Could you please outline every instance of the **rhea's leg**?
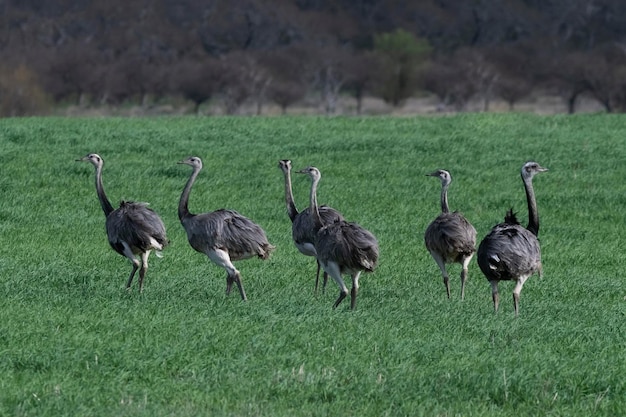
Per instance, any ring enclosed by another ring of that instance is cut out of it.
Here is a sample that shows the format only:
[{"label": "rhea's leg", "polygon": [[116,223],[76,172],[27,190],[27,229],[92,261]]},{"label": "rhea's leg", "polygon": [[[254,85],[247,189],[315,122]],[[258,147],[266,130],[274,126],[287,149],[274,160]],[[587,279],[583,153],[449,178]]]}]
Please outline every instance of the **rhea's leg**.
[{"label": "rhea's leg", "polygon": [[234,281],[237,285],[241,297],[243,301],[246,301],[247,299],[239,271],[237,271],[234,277]]},{"label": "rhea's leg", "polygon": [[241,297],[243,301],[246,301],[247,299],[241,278],[240,272],[237,269],[233,275],[229,273],[227,276],[227,280],[226,295],[229,295],[232,289],[232,284],[236,282]]},{"label": "rhea's leg", "polygon": [[227,272],[226,282],[227,280],[226,291],[226,295],[229,295],[231,291],[232,287],[232,285],[234,282],[234,278],[228,273]]},{"label": "rhea's leg", "polygon": [[317,268],[315,284],[315,295],[317,295],[318,290],[319,278],[321,266],[319,260],[316,259]]},{"label": "rhea's leg", "polygon": [[238,287],[240,291],[241,298],[245,301],[247,299],[245,293],[239,272],[234,266],[231,261],[228,253],[220,249],[215,249],[208,252],[207,255],[211,261],[225,269],[227,272],[227,280],[226,295],[230,294],[233,282],[236,282]]},{"label": "rhea's leg", "polygon": [[135,257],[132,251],[126,242],[122,242],[124,256],[126,256],[133,265],[129,278],[127,282],[126,289],[130,289],[134,276],[137,270],[141,265],[139,261]]},{"label": "rhea's leg", "polygon": [[140,294],[143,290],[143,284],[145,275],[148,268],[148,259],[150,254],[150,250],[146,252],[141,254],[141,267],[139,270],[139,288]]},{"label": "rhea's leg", "polygon": [[499,300],[498,286],[498,282],[499,281],[495,280],[490,281],[490,282],[492,289],[492,296],[494,308],[494,312],[498,312]]},{"label": "rhea's leg", "polygon": [[[317,260],[317,269],[315,287],[315,293],[317,296],[318,290],[319,278],[321,267],[319,260]],[[322,292],[325,293],[326,285],[327,287],[328,277],[328,273],[325,271],[323,271],[323,287]]]},{"label": "rhea's leg", "polygon": [[328,277],[328,273],[324,271],[323,276],[323,288],[322,292],[325,293],[326,285],[327,287]]},{"label": "rhea's leg", "polygon": [[471,254],[471,255],[463,257],[462,261],[461,282],[461,300],[464,300],[464,295],[465,285],[467,280],[468,274],[468,267],[471,260],[473,256],[473,254]]},{"label": "rhea's leg", "polygon": [[129,290],[131,286],[134,276],[136,272],[139,267],[139,261],[135,260],[132,264],[132,269],[128,281],[127,279],[126,289]]},{"label": "rhea's leg", "polygon": [[431,254],[433,258],[439,267],[441,271],[443,277],[443,281],[446,288],[447,296],[449,299],[450,297],[450,292],[449,277],[446,269],[444,260],[442,256],[436,252],[434,251],[430,251]]},{"label": "rhea's leg", "polygon": [[514,307],[515,315],[517,318],[519,311],[519,300],[522,288],[525,282],[529,277],[530,276],[521,276],[517,281],[513,291],[513,295]]},{"label": "rhea's leg", "polygon": [[358,294],[359,284],[359,279],[361,272],[362,271],[359,271],[352,275],[352,279],[351,300],[351,309],[354,310],[356,305],[356,299]]},{"label": "rhea's leg", "polygon": [[340,288],[340,293],[333,307],[336,308],[343,300],[348,294],[348,290],[342,278],[339,266],[334,262],[329,262],[325,264],[321,263],[323,268],[336,282]]}]

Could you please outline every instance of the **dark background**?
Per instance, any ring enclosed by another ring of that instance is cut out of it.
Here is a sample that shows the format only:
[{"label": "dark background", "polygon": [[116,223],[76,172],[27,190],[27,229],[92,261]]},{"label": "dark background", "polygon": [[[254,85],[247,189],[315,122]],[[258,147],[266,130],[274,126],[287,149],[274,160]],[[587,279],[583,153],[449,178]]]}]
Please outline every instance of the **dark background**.
[{"label": "dark background", "polygon": [[463,111],[470,101],[479,102],[485,111],[495,99],[506,102],[511,108],[531,94],[548,94],[561,97],[568,112],[576,112],[577,100],[583,95],[597,101],[608,113],[626,111],[626,1],[620,0],[243,0],[0,0],[0,116],[14,116],[50,113],[53,109],[69,105],[84,107],[137,105],[148,108],[165,102],[184,103],[196,113],[208,102],[220,106],[224,113],[237,114],[244,105],[260,115],[270,102],[284,111],[308,97],[315,97],[325,113],[336,113],[339,96],[355,98],[355,112],[360,113],[363,97],[378,97],[393,106],[402,106],[407,98],[428,94],[437,98],[440,110]]}]

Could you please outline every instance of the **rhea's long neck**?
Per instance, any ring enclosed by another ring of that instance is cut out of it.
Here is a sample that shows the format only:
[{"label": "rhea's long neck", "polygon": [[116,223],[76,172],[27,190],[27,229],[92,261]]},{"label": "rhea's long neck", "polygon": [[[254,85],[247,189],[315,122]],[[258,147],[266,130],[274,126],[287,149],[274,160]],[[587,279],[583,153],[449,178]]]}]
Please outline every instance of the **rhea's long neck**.
[{"label": "rhea's long neck", "polygon": [[538,236],[539,228],[539,218],[535,195],[533,186],[532,182],[532,178],[523,179],[527,199],[528,209],[528,222],[527,229],[531,232],[536,236]]},{"label": "rhea's long neck", "polygon": [[188,209],[188,202],[191,189],[201,169],[194,167],[193,171],[184,188],[179,201],[178,214],[179,220],[183,220],[183,218],[191,215]]},{"label": "rhea's long neck", "polygon": [[292,222],[293,222],[298,213],[294,200],[293,196],[291,179],[290,170],[284,171],[285,183],[285,201],[288,215]]},{"label": "rhea's long neck", "polygon": [[95,182],[97,194],[102,208],[105,215],[107,218],[109,214],[114,211],[114,209],[106,195],[104,189],[102,182],[102,165],[98,165],[96,168],[96,175]]},{"label": "rhea's long neck", "polygon": [[320,216],[319,211],[317,200],[317,187],[319,182],[319,178],[313,178],[312,183],[310,195],[310,208],[311,214],[316,225],[319,229],[322,225],[322,221]]},{"label": "rhea's long neck", "polygon": [[442,213],[449,213],[448,196],[447,197],[448,188],[448,184],[444,184],[442,185],[441,198],[440,196],[441,204],[441,209]]}]

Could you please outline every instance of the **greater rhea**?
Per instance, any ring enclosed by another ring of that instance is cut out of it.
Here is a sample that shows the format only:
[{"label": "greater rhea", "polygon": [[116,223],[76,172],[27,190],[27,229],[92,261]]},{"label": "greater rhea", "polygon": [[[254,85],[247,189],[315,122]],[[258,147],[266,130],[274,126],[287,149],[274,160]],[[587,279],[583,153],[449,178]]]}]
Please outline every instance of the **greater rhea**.
[{"label": "greater rhea", "polygon": [[330,223],[324,224],[320,215],[317,200],[317,187],[321,177],[320,171],[314,167],[308,167],[297,172],[309,175],[312,181],[310,196],[310,215],[315,226],[319,229],[315,238],[315,248],[318,260],[323,268],[336,282],[340,288],[339,296],[334,304],[335,309],[349,293],[342,278],[342,274],[349,274],[352,278],[351,301],[351,309],[355,309],[359,285],[359,277],[362,272],[373,272],[377,265],[379,254],[378,242],[373,234],[358,224],[341,219]]},{"label": "greater rhea", "polygon": [[199,157],[192,156],[178,163],[191,166],[193,170],[191,175],[184,188],[179,201],[178,214],[181,223],[187,234],[188,240],[192,248],[199,252],[206,254],[211,261],[226,270],[227,274],[226,295],[230,294],[233,282],[238,287],[242,300],[247,300],[240,273],[231,262],[256,257],[267,260],[274,248],[269,242],[263,229],[257,224],[233,210],[221,209],[211,212],[199,214],[193,214],[189,212],[188,205],[189,196],[192,186],[203,166],[202,161]]},{"label": "greater rhea", "polygon": [[424,235],[425,245],[441,271],[448,298],[450,298],[450,290],[449,277],[445,263],[458,263],[462,264],[461,279],[461,299],[464,299],[465,284],[468,276],[468,266],[476,250],[476,230],[466,218],[459,211],[450,212],[448,204],[448,188],[452,180],[449,171],[441,169],[426,175],[439,178],[442,185],[440,200],[441,204],[441,213],[427,228]]},{"label": "greater rhea", "polygon": [[[95,168],[95,182],[97,195],[106,218],[106,230],[110,246],[118,253],[128,258],[132,265],[132,269],[126,286],[129,290],[135,274],[139,268],[139,290],[143,292],[143,282],[148,266],[148,260],[151,250],[156,250],[157,256],[161,256],[161,250],[168,245],[165,227],[160,217],[144,203],[128,201],[121,201],[119,208],[114,209],[104,191],[102,180],[102,172],[104,161],[98,154],[91,153],[75,161],[90,162]],[[137,259],[136,255],[140,256],[141,261]]]},{"label": "greater rhea", "polygon": [[[316,234],[321,226],[317,226],[310,214],[310,206],[299,212],[296,207],[293,195],[291,179],[291,172],[292,166],[290,160],[285,159],[279,161],[279,167],[282,171],[284,175],[285,191],[285,201],[288,215],[292,223],[292,237],[295,245],[302,255],[316,257],[317,255],[314,243]],[[326,205],[321,205],[318,209],[323,224],[331,223],[338,220],[342,220],[343,216],[336,210]],[[320,263],[316,258],[317,267],[315,285],[315,294],[318,290],[320,269]],[[323,288],[326,288],[328,275],[324,270],[323,277]]]},{"label": "greater rhea", "polygon": [[535,195],[532,181],[535,174],[549,170],[532,161],[524,164],[521,170],[521,176],[525,189],[528,207],[528,224],[526,228],[520,225],[512,209],[507,212],[503,223],[496,225],[479,245],[477,258],[480,269],[491,284],[494,309],[497,313],[499,303],[498,284],[500,280],[511,280],[515,281],[513,296],[515,316],[519,313],[519,299],[522,288],[526,280],[536,272],[541,276],[542,269],[540,245],[537,238],[539,230],[539,219]]}]

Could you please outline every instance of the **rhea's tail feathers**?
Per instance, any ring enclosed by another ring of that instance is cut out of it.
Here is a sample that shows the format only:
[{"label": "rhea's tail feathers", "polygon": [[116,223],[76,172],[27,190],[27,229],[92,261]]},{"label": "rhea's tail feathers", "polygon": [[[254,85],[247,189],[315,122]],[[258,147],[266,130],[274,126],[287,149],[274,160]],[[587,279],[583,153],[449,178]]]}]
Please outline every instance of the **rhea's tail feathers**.
[{"label": "rhea's tail feathers", "polygon": [[513,208],[510,208],[507,212],[503,221],[507,224],[515,225],[519,225],[520,223],[516,216],[516,213],[513,212]]},{"label": "rhea's tail feathers", "polygon": [[262,260],[266,260],[270,258],[271,253],[275,248],[275,246],[268,243],[261,248],[262,250],[258,255]]}]

